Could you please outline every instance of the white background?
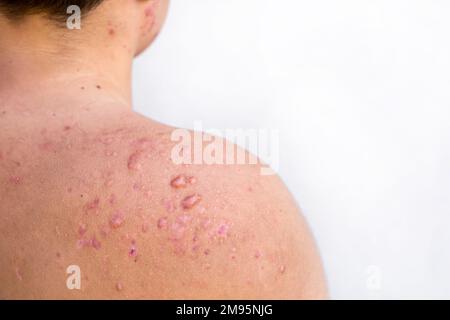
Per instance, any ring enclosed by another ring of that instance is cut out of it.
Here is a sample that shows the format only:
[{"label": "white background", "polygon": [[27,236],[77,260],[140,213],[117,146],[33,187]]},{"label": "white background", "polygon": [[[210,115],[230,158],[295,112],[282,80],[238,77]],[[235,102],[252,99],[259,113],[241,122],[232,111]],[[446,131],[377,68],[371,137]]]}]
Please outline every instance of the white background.
[{"label": "white background", "polygon": [[170,13],[164,30],[152,48],[139,58],[135,66],[135,103],[137,111],[170,125],[192,128],[195,120],[201,120],[206,128],[271,128],[280,130],[280,174],[304,210],[316,237],[325,265],[332,297],[336,299],[357,298],[450,298],[450,0],[172,0]]}]

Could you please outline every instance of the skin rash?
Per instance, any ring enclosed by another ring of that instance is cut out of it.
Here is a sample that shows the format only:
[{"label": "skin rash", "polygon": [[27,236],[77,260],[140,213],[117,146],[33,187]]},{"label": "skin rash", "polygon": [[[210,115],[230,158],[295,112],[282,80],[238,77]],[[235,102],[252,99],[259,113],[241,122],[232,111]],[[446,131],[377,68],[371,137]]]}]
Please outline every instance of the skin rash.
[{"label": "skin rash", "polygon": [[[261,177],[257,166],[175,166],[170,159],[171,142],[169,129],[131,114],[126,117],[134,125],[102,129],[94,128],[92,132],[80,122],[69,136],[61,130],[58,119],[47,126],[44,134],[24,134],[19,136],[11,129],[7,144],[3,142],[0,169],[2,201],[0,207],[2,214],[1,235],[1,279],[5,285],[0,291],[0,297],[87,298],[319,298],[325,296],[320,263],[307,229],[288,193],[276,177]],[[66,267],[74,263],[82,269],[82,290],[72,292],[66,288]],[[39,148],[40,142],[51,137],[57,147],[51,152]],[[41,132],[42,128],[22,128],[29,133]],[[104,150],[114,150],[116,157]]]},{"label": "skin rash", "polygon": [[[159,32],[166,1],[115,1],[109,3],[108,14],[95,15],[97,28],[90,30],[86,23],[80,36],[95,35],[95,46],[84,52],[81,45],[73,59],[63,58],[58,63],[41,53],[57,51],[47,47],[36,51],[15,50],[17,31],[30,42],[55,30],[35,32],[39,20],[12,29],[1,18],[0,63],[6,81],[0,80],[0,299],[319,299],[327,296],[322,266],[313,239],[301,214],[287,189],[277,176],[260,176],[260,165],[175,165],[170,156],[175,143],[170,138],[174,129],[143,117],[131,111],[131,93],[116,88],[129,88],[128,70],[134,55],[141,52]],[[80,288],[71,290],[67,287],[68,271],[72,265],[79,267]],[[53,40],[41,39],[34,46],[46,43]],[[71,66],[71,60],[86,62]],[[100,20],[114,16],[117,21]],[[49,27],[44,21],[40,29]]]}]

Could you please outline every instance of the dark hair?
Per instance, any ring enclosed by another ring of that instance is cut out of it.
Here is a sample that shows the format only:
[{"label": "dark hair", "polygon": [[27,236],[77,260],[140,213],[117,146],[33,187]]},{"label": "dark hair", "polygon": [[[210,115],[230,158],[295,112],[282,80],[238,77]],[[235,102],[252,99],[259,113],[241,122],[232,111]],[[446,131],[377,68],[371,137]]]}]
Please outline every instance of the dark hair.
[{"label": "dark hair", "polygon": [[0,0],[0,12],[5,14],[8,17],[12,19],[20,19],[31,14],[45,14],[50,18],[58,20],[67,17],[67,8],[72,5],[76,5],[80,7],[81,11],[85,13],[99,5],[99,4],[105,0]]}]

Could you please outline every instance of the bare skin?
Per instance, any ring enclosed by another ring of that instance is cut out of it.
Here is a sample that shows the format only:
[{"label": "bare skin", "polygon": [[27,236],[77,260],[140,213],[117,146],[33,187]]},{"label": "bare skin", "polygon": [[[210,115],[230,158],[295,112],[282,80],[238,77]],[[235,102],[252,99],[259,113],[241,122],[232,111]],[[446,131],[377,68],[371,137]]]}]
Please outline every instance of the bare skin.
[{"label": "bare skin", "polygon": [[[1,73],[9,76],[0,78],[0,256],[0,299],[110,299],[321,299],[327,296],[321,263],[310,232],[291,195],[276,176],[261,176],[259,166],[245,165],[175,165],[171,159],[171,151],[176,143],[170,140],[172,128],[137,115],[131,109],[129,77],[131,61],[158,33],[165,10],[155,9],[155,22],[145,35],[137,31],[148,21],[147,6],[154,1],[116,1],[117,10],[135,15],[124,19],[138,22],[110,32],[110,23],[101,20],[92,22],[96,30],[104,29],[105,37],[116,54],[112,62],[105,58],[94,66],[89,63],[95,50],[77,51],[77,63],[68,62],[61,69],[61,61],[74,60],[59,56],[60,64],[49,61],[48,54],[58,45],[49,39],[33,40],[35,49],[45,42],[45,50],[35,50],[33,55],[13,45],[13,36],[0,44]],[[82,290],[68,290],[66,268],[71,265],[79,265],[82,273]],[[4,18],[0,18],[0,25],[16,38],[31,39],[33,29],[25,24],[20,28],[10,26]],[[124,29],[134,30],[124,35],[127,40],[127,49],[123,49],[120,33]],[[39,23],[41,18],[31,18],[30,27]],[[115,24],[125,24],[120,19]],[[168,5],[165,1],[158,8]]]}]

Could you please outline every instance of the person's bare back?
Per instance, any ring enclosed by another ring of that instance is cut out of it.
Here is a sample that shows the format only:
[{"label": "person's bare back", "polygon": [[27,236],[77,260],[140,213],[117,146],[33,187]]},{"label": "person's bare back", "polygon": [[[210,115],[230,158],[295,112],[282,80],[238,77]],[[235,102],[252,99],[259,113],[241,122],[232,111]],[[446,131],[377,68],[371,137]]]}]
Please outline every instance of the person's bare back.
[{"label": "person's bare back", "polygon": [[[326,298],[326,289],[321,263],[311,235],[293,199],[277,176],[261,176],[259,165],[176,165],[170,155],[176,143],[170,139],[174,129],[147,119],[132,112],[115,91],[115,84],[84,75],[40,82],[31,88],[26,78],[9,87],[4,81],[0,91],[0,253],[0,299],[36,298],[53,299],[133,298],[150,299],[269,299]],[[81,274],[80,289],[70,290],[70,271]]]}]

